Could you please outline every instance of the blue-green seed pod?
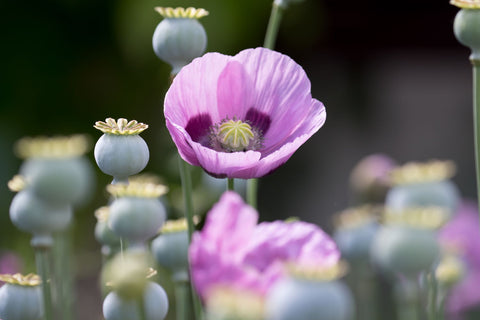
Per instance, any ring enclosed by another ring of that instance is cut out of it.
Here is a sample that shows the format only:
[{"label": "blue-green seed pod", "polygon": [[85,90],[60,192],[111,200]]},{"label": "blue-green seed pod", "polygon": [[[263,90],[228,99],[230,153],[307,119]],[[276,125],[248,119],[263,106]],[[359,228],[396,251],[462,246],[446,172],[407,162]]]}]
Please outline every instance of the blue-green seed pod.
[{"label": "blue-green seed pod", "polygon": [[13,224],[19,229],[30,233],[34,235],[33,243],[36,238],[43,239],[47,242],[51,242],[51,233],[61,231],[68,227],[72,219],[72,208],[68,205],[52,205],[42,200],[30,189],[25,189],[16,194],[11,203],[10,208],[10,217]]},{"label": "blue-green seed pod", "polygon": [[[103,304],[103,314],[106,320],[140,320],[139,300],[129,300],[121,297],[114,292],[110,292],[106,297]],[[145,320],[163,320],[166,316],[168,312],[168,298],[166,293],[162,287],[156,283],[150,281],[145,288],[143,296],[143,303],[145,316]]]},{"label": "blue-green seed pod", "polygon": [[372,221],[366,224],[353,228],[347,228],[337,229],[334,234],[333,238],[337,245],[343,257],[350,261],[364,258],[369,256],[370,248],[376,233],[379,227],[377,223]]},{"label": "blue-green seed pod", "polygon": [[465,8],[460,10],[457,14],[454,21],[454,32],[455,36],[460,43],[470,48],[472,51],[470,58],[473,61],[480,61],[480,5],[477,4],[478,8]]},{"label": "blue-green seed pod", "polygon": [[371,253],[372,263],[383,271],[386,275],[393,275],[398,273],[403,275],[415,277],[422,271],[429,270],[438,260],[440,256],[440,248],[434,230],[422,228],[416,228],[408,226],[390,225],[381,228],[377,234],[372,245]]},{"label": "blue-green seed pod", "polygon": [[[43,320],[43,304],[41,287],[39,283],[34,285],[31,284],[7,283],[0,288],[0,319],[7,320]],[[3,279],[1,281],[7,281],[9,280]],[[20,275],[16,275],[13,277],[17,277]],[[6,275],[2,275],[3,278]]]},{"label": "blue-green seed pod", "polygon": [[144,247],[147,240],[157,235],[164,223],[166,218],[166,211],[163,205],[159,199],[167,190],[166,186],[147,183],[145,184],[132,182],[128,185],[123,184],[109,185],[107,189],[116,199],[110,204],[110,213],[108,219],[108,225],[113,232],[119,237],[127,240],[130,246],[135,246]]},{"label": "blue-green seed pod", "polygon": [[79,204],[87,200],[92,193],[93,175],[93,171],[88,160],[82,156],[89,148],[89,143],[87,138],[82,135],[67,136],[26,138],[21,139],[16,145],[16,153],[22,158],[26,159],[20,170],[22,175],[29,187],[33,189],[38,196],[48,202],[54,204]]},{"label": "blue-green seed pod", "polygon": [[149,150],[147,144],[139,134],[149,127],[134,120],[129,122],[125,119],[121,118],[116,121],[111,118],[107,118],[105,122],[97,121],[94,127],[104,132],[95,145],[94,154],[97,165],[106,174],[113,176],[114,179],[112,183],[127,183],[129,176],[136,174],[143,170],[147,165],[149,158]]},{"label": "blue-green seed pod", "polygon": [[384,207],[378,206],[365,205],[363,206],[349,208],[334,215],[333,219],[335,226],[335,231],[333,237],[343,257],[350,261],[361,259],[369,259],[370,246],[379,227],[378,219]]},{"label": "blue-green seed pod", "polygon": [[169,223],[168,221],[166,225],[162,230],[162,234],[153,240],[151,246],[153,254],[158,264],[163,267],[172,272],[174,280],[183,281],[188,280],[188,249],[189,243],[187,230],[168,230],[167,226]]},{"label": "blue-green seed pod", "polygon": [[399,185],[391,188],[387,194],[385,204],[388,209],[394,211],[402,211],[410,208],[421,207],[439,207],[448,210],[450,216],[455,212],[458,205],[460,196],[458,188],[454,183],[448,180],[444,180],[442,181],[434,181],[422,183]]},{"label": "blue-green seed pod", "polygon": [[93,177],[93,171],[88,160],[82,157],[76,157],[74,158],[55,159],[41,158],[34,158],[26,160],[21,168],[20,172],[28,181],[29,185],[35,192],[40,197],[51,203],[59,203],[64,204],[68,203],[75,204],[79,204],[88,199],[92,191]]},{"label": "blue-green seed pod", "polygon": [[121,238],[125,238],[131,245],[140,244],[155,236],[165,221],[166,217],[166,213],[162,203],[157,199],[140,198],[130,197],[125,197],[114,200],[110,206],[109,226],[114,233]]},{"label": "blue-green seed pod", "polygon": [[102,246],[102,255],[108,256],[112,254],[118,248],[120,248],[120,239],[108,226],[109,207],[102,207],[97,209],[95,213],[97,220],[94,233],[96,239]]},{"label": "blue-green seed pod", "polygon": [[316,281],[294,278],[286,278],[281,280],[272,287],[269,292],[266,299],[266,320],[348,320],[353,319],[354,311],[354,302],[351,293],[346,285],[339,280],[329,281]]},{"label": "blue-green seed pod", "polygon": [[155,9],[165,18],[157,25],[154,33],[152,42],[154,52],[158,57],[172,66],[172,74],[177,74],[181,68],[191,62],[194,58],[199,57],[205,52],[207,41],[207,36],[205,30],[202,25],[197,19],[198,19],[208,14],[208,12],[202,9],[164,8],[159,7]]}]

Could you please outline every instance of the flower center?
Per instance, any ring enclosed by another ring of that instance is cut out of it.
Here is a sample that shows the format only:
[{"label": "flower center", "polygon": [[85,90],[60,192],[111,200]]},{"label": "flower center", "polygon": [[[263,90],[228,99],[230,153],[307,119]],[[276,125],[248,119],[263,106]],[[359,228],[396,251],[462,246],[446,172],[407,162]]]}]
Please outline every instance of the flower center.
[{"label": "flower center", "polygon": [[218,124],[211,127],[210,144],[211,147],[216,150],[226,152],[238,152],[250,150],[256,150],[260,148],[262,144],[260,132],[253,127],[247,122],[235,119],[231,120],[225,119]]},{"label": "flower center", "polygon": [[251,126],[247,123],[243,122],[240,120],[230,120],[221,124],[218,132],[221,144],[225,147],[230,149],[239,151],[247,148],[254,136]]}]

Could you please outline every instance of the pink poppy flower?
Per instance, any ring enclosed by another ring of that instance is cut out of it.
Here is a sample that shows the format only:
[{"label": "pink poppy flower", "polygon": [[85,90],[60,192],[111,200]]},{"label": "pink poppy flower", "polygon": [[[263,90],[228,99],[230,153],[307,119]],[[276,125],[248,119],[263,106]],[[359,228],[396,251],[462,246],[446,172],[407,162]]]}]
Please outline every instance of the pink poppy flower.
[{"label": "pink poppy flower", "polygon": [[478,284],[480,280],[480,241],[479,224],[478,207],[476,203],[472,201],[464,201],[453,218],[440,231],[439,236],[439,240],[446,245],[455,247],[461,254],[466,266],[466,273],[463,279],[453,287],[448,296],[446,305],[448,313],[455,319],[463,319],[462,314],[470,309],[480,307],[480,288]]},{"label": "pink poppy flower", "polygon": [[288,56],[263,48],[243,50],[233,57],[216,53],[207,53],[203,57],[195,59],[178,73],[166,95],[164,112],[168,129],[183,159],[190,164],[201,167],[210,174],[216,177],[240,178],[244,179],[261,177],[273,171],[287,161],[298,148],[322,126],[326,118],[325,108],[321,102],[311,97],[310,82],[303,69]]},{"label": "pink poppy flower", "polygon": [[278,221],[272,222],[264,222],[257,225],[258,213],[251,207],[244,203],[241,197],[233,192],[225,192],[219,202],[209,211],[203,231],[195,233],[189,250],[189,257],[193,282],[196,289],[205,300],[211,290],[222,286],[234,289],[252,291],[264,296],[275,282],[286,275],[286,263],[293,263],[297,265],[308,267],[326,267],[335,265],[341,256],[333,240],[317,226],[302,221],[291,222]]}]

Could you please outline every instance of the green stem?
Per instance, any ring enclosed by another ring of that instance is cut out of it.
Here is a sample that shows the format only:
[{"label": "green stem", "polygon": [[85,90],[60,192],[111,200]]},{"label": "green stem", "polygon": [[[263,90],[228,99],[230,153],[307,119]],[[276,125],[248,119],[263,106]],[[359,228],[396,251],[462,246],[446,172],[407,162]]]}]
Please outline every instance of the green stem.
[{"label": "green stem", "polygon": [[274,50],[275,43],[277,36],[279,28],[283,13],[284,8],[280,6],[274,2],[273,4],[269,21],[264,42],[264,47],[270,49]]},{"label": "green stem", "polygon": [[53,282],[56,291],[54,297],[57,297],[56,307],[60,313],[61,320],[69,320],[73,319],[73,272],[71,262],[71,256],[73,251],[72,244],[72,227],[62,232],[55,237],[54,248],[54,271],[55,277]]},{"label": "green stem", "polygon": [[435,271],[434,269],[427,275],[428,279],[428,296],[429,300],[428,309],[428,319],[431,320],[437,320],[438,318],[437,306],[438,294],[438,289],[437,282],[435,276]]},{"label": "green stem", "polygon": [[227,190],[232,191],[234,191],[234,178],[228,178],[227,181]]},{"label": "green stem", "polygon": [[424,318],[422,317],[423,311],[423,306],[421,296],[421,289],[418,283],[409,279],[407,279],[401,283],[399,281],[397,284],[399,290],[397,292],[396,303],[397,301],[397,318],[400,320],[420,320]]},{"label": "green stem", "polygon": [[191,320],[190,310],[191,309],[187,307],[191,304],[191,297],[188,282],[180,281],[176,281],[174,290],[175,290],[176,317],[177,320]]},{"label": "green stem", "polygon": [[[181,180],[183,192],[185,211],[185,216],[187,221],[189,244],[191,241],[193,232],[194,232],[193,212],[192,185],[192,181],[191,177],[190,168],[188,164],[179,157],[179,163]],[[192,297],[196,320],[201,320],[202,309],[201,304],[199,298],[195,292],[195,291],[192,285]]]},{"label": "green stem", "polygon": [[44,320],[53,320],[53,311],[51,291],[50,284],[51,277],[50,276],[50,262],[49,260],[50,248],[44,247],[35,247],[35,257],[38,275],[41,277],[42,283],[42,288],[44,307]]},{"label": "green stem", "polygon": [[190,168],[188,164],[179,157],[179,164],[181,181],[184,201],[185,215],[187,221],[189,244],[191,241],[192,235],[194,231],[194,227],[193,216],[194,215],[192,194],[193,196],[192,187],[192,182]]},{"label": "green stem", "polygon": [[258,183],[258,179],[252,178],[254,179],[251,179],[247,180],[247,186],[246,193],[247,203],[254,208],[257,208],[257,197]]},{"label": "green stem", "polygon": [[[268,24],[264,42],[264,47],[273,50],[275,46],[275,42],[277,37],[279,28],[283,13],[284,8],[280,6],[274,2],[272,8]],[[247,199],[247,203],[252,207],[257,208],[257,201],[258,179],[249,179],[247,182],[246,195]]]},{"label": "green stem", "polygon": [[480,126],[480,69],[480,60],[472,60],[473,68],[473,103],[474,125],[474,129],[475,151],[476,169],[477,187],[477,198],[479,202],[479,208],[480,206]]},{"label": "green stem", "polygon": [[139,320],[147,320],[146,311],[145,312],[144,301],[144,292],[137,300],[138,307],[139,313]]}]

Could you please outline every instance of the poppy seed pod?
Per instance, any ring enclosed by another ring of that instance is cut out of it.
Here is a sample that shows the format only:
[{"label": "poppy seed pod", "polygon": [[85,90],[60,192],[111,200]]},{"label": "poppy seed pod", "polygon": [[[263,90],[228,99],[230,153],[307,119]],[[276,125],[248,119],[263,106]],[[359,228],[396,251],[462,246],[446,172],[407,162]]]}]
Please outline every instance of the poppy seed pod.
[{"label": "poppy seed pod", "polygon": [[57,159],[31,159],[26,161],[22,166],[20,171],[28,180],[31,187],[39,197],[43,198],[52,203],[70,203],[77,204],[82,202],[88,198],[91,188],[93,177],[92,169],[89,162],[84,158],[79,158]]},{"label": "poppy seed pod", "polygon": [[70,224],[73,214],[70,205],[52,205],[42,200],[30,189],[25,189],[16,194],[11,203],[10,208],[10,217],[13,224],[21,230],[33,234],[32,244],[51,246],[53,240],[51,236],[53,232],[62,231]]},{"label": "poppy seed pod", "polygon": [[459,190],[453,182],[448,179],[453,176],[455,169],[454,164],[449,161],[432,161],[424,163],[409,163],[397,168],[392,171],[392,180],[394,185],[389,191],[386,196],[385,205],[389,210],[399,212],[413,208],[437,207],[443,209],[450,216],[456,211],[460,196]]},{"label": "poppy seed pod", "polygon": [[183,281],[188,280],[188,248],[189,244],[188,235],[186,228],[186,222],[182,219],[177,222],[182,224],[185,228],[177,230],[172,230],[169,226],[173,223],[178,223],[168,221],[162,230],[162,234],[153,240],[151,246],[153,254],[158,264],[172,272],[175,280]]},{"label": "poppy seed pod", "polygon": [[161,185],[132,183],[128,185],[120,184],[108,186],[108,190],[113,196],[118,197],[110,204],[110,214],[108,220],[108,225],[113,232],[119,237],[127,240],[130,246],[137,246],[141,247],[145,246],[145,241],[155,236],[164,223],[166,218],[166,210],[158,197],[166,192],[166,187]]},{"label": "poppy seed pod", "polygon": [[[133,299],[129,300],[121,297],[115,292],[110,292],[105,299],[103,305],[103,314],[106,320],[140,320],[139,300]],[[144,320],[163,320],[166,316],[168,312],[168,298],[166,293],[162,287],[156,283],[150,281],[145,288],[143,295],[143,304],[145,317]]]},{"label": "poppy seed pod", "polygon": [[446,181],[437,181],[415,184],[401,185],[391,188],[387,195],[385,203],[390,210],[399,211],[414,207],[440,207],[448,210],[450,215],[455,212],[459,201],[459,191],[455,184],[450,181],[444,180]]},{"label": "poppy seed pod", "polygon": [[89,144],[87,138],[81,135],[72,135],[74,136],[61,137],[63,136],[49,138],[43,137],[21,139],[16,146],[16,150],[18,155],[26,160],[22,165],[20,172],[29,185],[39,197],[53,204],[79,204],[87,200],[91,193],[93,181],[93,171],[88,160],[82,156],[89,148]]},{"label": "poppy seed pod", "polygon": [[168,8],[156,7],[156,11],[160,13],[164,18],[157,26],[154,33],[152,43],[155,54],[162,60],[168,63],[173,67],[171,74],[177,74],[181,68],[189,63],[195,58],[200,56],[205,52],[207,41],[207,35],[202,25],[197,19],[209,14],[203,9],[185,8]]},{"label": "poppy seed pod", "polygon": [[102,244],[102,254],[108,256],[112,253],[112,249],[114,250],[120,247],[120,238],[108,227],[108,223],[109,207],[102,207],[97,209],[95,213],[97,220],[94,233],[97,241]]},{"label": "poppy seed pod", "polygon": [[94,154],[97,164],[102,171],[114,178],[112,184],[119,183],[128,183],[128,177],[142,171],[147,165],[149,158],[149,150],[147,144],[138,134],[147,129],[148,125],[133,120],[129,122],[125,119],[121,118],[116,121],[111,118],[107,118],[105,122],[97,121],[94,127],[104,133],[99,139],[95,145]]},{"label": "poppy seed pod", "polygon": [[440,248],[434,230],[407,226],[389,225],[381,228],[377,234],[372,245],[371,252],[371,256],[373,263],[388,275],[399,273],[406,276],[416,276],[421,272],[430,269],[440,256]]},{"label": "poppy seed pod", "polygon": [[281,280],[273,286],[267,295],[266,302],[266,320],[289,320],[293,319],[300,320],[348,320],[353,319],[354,311],[354,303],[353,298],[347,286],[340,281],[336,280],[332,281],[318,281],[295,278],[286,278]]},{"label": "poppy seed pod", "polygon": [[462,8],[457,14],[454,21],[454,32],[455,36],[460,43],[470,48],[472,51],[470,58],[473,61],[480,61],[480,5],[477,1],[453,0],[451,3],[458,7]]},{"label": "poppy seed pod", "polygon": [[42,295],[39,277],[31,274],[26,276],[16,274],[14,275],[0,275],[0,281],[4,281],[7,283],[0,288],[0,319],[9,320],[43,320],[43,304]]},{"label": "poppy seed pod", "polygon": [[370,248],[376,233],[379,228],[378,218],[379,214],[383,208],[379,206],[372,206],[367,205],[363,206],[357,207],[347,209],[335,215],[333,220],[335,227],[335,231],[333,237],[343,257],[350,261],[368,258],[369,256]]}]

